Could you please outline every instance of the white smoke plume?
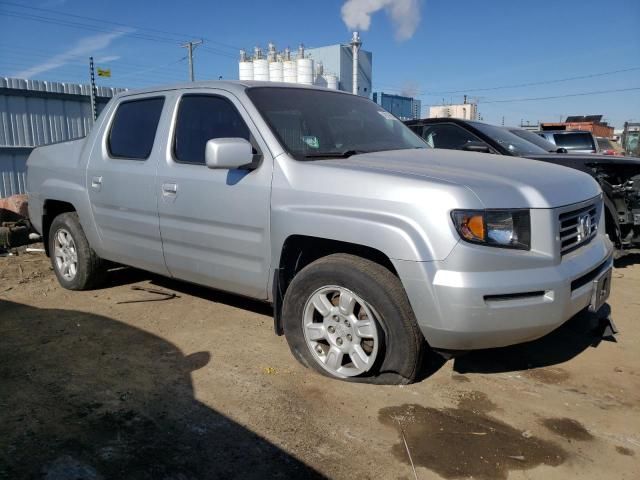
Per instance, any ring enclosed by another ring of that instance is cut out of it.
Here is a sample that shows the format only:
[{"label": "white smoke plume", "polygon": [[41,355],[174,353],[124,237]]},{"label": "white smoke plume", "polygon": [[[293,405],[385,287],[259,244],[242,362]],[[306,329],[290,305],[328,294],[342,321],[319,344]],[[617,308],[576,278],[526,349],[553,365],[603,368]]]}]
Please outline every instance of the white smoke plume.
[{"label": "white smoke plume", "polygon": [[420,14],[420,0],[347,0],[342,7],[341,12],[342,18],[347,27],[352,30],[358,30],[367,31],[370,27],[372,15],[380,10],[384,10],[391,19],[395,29],[395,36],[397,40],[402,41],[410,39],[415,32],[421,19]]}]

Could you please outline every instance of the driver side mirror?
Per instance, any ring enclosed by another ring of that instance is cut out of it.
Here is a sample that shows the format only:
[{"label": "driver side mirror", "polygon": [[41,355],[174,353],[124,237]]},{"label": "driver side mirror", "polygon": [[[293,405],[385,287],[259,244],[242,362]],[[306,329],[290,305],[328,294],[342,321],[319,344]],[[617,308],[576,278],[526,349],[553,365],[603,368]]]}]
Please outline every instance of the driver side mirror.
[{"label": "driver side mirror", "polygon": [[481,141],[468,141],[462,148],[462,150],[466,151],[482,153],[491,153],[490,146],[485,143]]},{"label": "driver side mirror", "polygon": [[205,162],[207,167],[211,169],[236,169],[249,166],[252,162],[253,158],[253,151],[251,143],[243,138],[216,138],[207,141],[205,149]]},{"label": "driver side mirror", "polygon": [[567,149],[563,147],[559,147],[558,149],[557,147],[556,153],[564,154],[568,153],[568,151]]}]

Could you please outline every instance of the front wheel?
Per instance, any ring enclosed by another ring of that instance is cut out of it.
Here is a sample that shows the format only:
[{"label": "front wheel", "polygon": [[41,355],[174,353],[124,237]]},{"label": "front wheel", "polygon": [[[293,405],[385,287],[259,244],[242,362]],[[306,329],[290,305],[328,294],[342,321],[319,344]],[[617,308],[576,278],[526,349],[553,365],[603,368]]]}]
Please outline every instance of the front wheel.
[{"label": "front wheel", "polygon": [[334,254],[320,259],[307,266],[296,275],[286,292],[283,308],[283,323],[286,337],[293,354],[303,364],[331,377],[352,381],[386,384],[409,383],[415,380],[421,364],[425,343],[401,283],[398,278],[383,266],[362,258],[345,254]]}]

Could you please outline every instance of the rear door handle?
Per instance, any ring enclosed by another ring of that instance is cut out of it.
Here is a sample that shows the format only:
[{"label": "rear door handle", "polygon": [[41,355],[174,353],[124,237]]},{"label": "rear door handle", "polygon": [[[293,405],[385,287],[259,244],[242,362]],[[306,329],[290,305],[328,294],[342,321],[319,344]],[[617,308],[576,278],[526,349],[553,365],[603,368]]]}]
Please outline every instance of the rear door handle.
[{"label": "rear door handle", "polygon": [[99,191],[101,190],[102,182],[102,176],[93,176],[91,182],[91,187],[95,190]]},{"label": "rear door handle", "polygon": [[174,183],[164,183],[162,186],[162,190],[163,196],[176,196],[177,194],[178,185]]}]

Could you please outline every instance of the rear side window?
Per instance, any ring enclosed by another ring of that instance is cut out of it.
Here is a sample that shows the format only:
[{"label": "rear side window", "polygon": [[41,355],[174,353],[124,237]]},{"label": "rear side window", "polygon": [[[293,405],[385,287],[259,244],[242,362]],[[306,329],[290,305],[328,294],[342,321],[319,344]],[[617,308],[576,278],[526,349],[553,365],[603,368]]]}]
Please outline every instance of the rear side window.
[{"label": "rear side window", "polygon": [[609,150],[614,149],[614,147],[610,140],[605,138],[598,138],[597,141],[598,145],[601,150]]},{"label": "rear side window", "polygon": [[181,100],[177,116],[174,140],[174,153],[176,161],[181,162],[205,165],[205,148],[208,140],[220,138],[243,138],[250,141],[250,133],[246,124],[233,104],[225,98],[211,95],[184,95]]},{"label": "rear side window", "polygon": [[130,159],[144,160],[148,158],[152,149],[164,101],[163,96],[145,99],[122,102],[118,107],[109,133],[108,144],[109,153],[112,157]]},{"label": "rear side window", "polygon": [[562,147],[568,150],[595,150],[595,147],[592,135],[590,133],[576,132],[577,133],[555,134],[554,135],[555,142],[558,147]]},{"label": "rear side window", "polygon": [[477,137],[464,129],[454,124],[439,124],[435,125],[426,125],[422,133],[423,139],[432,147],[440,149],[462,149],[466,143],[479,140]]}]

